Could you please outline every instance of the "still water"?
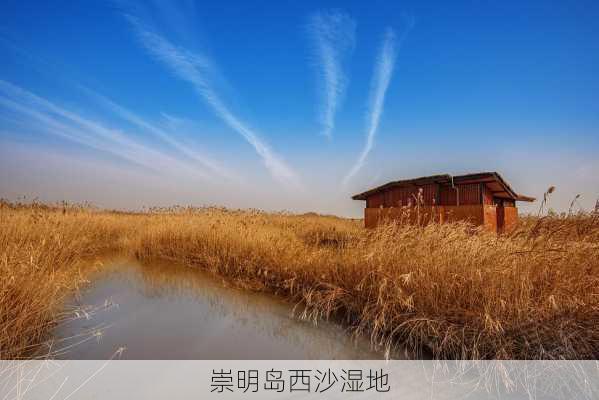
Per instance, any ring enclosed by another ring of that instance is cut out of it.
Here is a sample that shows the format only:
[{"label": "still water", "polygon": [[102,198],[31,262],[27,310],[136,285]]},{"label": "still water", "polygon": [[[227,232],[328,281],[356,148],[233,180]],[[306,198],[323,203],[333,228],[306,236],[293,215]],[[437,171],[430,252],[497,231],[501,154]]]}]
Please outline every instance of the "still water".
[{"label": "still water", "polygon": [[[82,359],[107,359],[111,357],[127,359],[384,359],[384,352],[373,350],[367,338],[354,338],[337,324],[322,321],[317,324],[299,319],[293,315],[293,305],[267,294],[227,287],[221,280],[207,273],[183,266],[168,264],[143,265],[133,260],[118,260],[104,265],[87,288],[71,301],[67,309],[77,316],[55,328],[53,348],[55,358]],[[391,354],[391,358],[399,358],[399,354]]]}]

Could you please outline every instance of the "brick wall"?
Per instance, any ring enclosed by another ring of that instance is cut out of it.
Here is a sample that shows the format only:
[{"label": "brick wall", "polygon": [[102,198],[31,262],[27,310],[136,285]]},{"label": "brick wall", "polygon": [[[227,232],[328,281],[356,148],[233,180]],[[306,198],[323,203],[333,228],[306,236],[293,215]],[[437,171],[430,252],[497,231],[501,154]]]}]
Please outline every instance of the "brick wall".
[{"label": "brick wall", "polygon": [[484,205],[484,225],[486,229],[490,231],[497,232],[497,219],[496,206],[494,205]]},{"label": "brick wall", "polygon": [[514,229],[517,224],[518,220],[518,211],[516,207],[511,207],[508,206],[504,207],[504,213],[505,217],[504,230],[505,232],[509,232],[510,230]]},{"label": "brick wall", "polygon": [[417,208],[415,207],[410,208],[406,207],[371,208],[365,208],[365,228],[375,228],[379,223],[383,223],[387,220],[400,221],[398,222],[412,224],[419,223],[424,224],[428,223],[432,220],[438,221],[440,217],[439,214],[438,207],[429,207],[426,206]]},{"label": "brick wall", "polygon": [[[485,224],[486,220],[485,210],[483,205],[466,205],[462,206],[440,206],[432,207],[426,206],[417,208],[415,207],[365,208],[364,216],[366,228],[375,228],[379,223],[383,223],[387,220],[395,220],[401,223],[420,224],[426,224],[432,221],[440,222],[467,221],[477,225],[481,225]],[[494,212],[494,206],[490,206],[493,212]]]},{"label": "brick wall", "polygon": [[484,221],[483,210],[483,206],[479,204],[474,205],[450,206],[444,206],[440,207],[443,211],[442,216],[443,214],[442,222],[463,221],[467,221],[473,224],[478,225],[482,225]]}]

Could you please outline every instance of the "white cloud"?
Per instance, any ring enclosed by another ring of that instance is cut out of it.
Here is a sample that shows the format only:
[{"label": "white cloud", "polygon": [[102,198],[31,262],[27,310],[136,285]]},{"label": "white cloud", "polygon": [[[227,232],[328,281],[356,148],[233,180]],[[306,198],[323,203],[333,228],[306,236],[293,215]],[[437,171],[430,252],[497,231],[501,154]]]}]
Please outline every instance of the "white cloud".
[{"label": "white cloud", "polygon": [[260,157],[273,178],[287,187],[296,189],[301,187],[298,176],[286,163],[283,159],[274,152],[266,142],[261,139],[258,135],[235,115],[229,109],[221,99],[211,85],[210,76],[216,76],[217,72],[211,60],[203,55],[191,52],[185,49],[177,47],[163,37],[145,28],[135,17],[127,16],[133,26],[142,44],[153,56],[171,69],[179,78],[192,84],[195,90],[221,119],[232,129],[241,135],[254,149]]},{"label": "white cloud", "polygon": [[162,140],[180,153],[193,160],[209,171],[218,175],[221,177],[233,180],[237,180],[233,173],[215,161],[204,155],[192,150],[187,146],[181,143],[170,133],[160,127],[153,124],[145,120],[138,115],[105,97],[88,89],[84,89],[87,93],[128,122],[142,129],[151,133]]},{"label": "white cloud", "polygon": [[391,29],[387,29],[384,36],[383,44],[378,57],[371,85],[371,89],[368,112],[366,117],[367,123],[366,141],[362,151],[359,156],[358,159],[344,179],[344,184],[347,184],[356,173],[363,167],[368,156],[374,145],[374,140],[384,108],[385,95],[391,79],[396,56],[395,32]]},{"label": "white cloud", "polygon": [[121,158],[155,172],[164,172],[176,170],[190,176],[212,180],[211,176],[184,162],[134,139],[122,131],[107,127],[100,122],[89,119],[10,83],[0,80],[0,104],[11,111],[12,122],[18,124],[23,128],[36,132],[42,132],[60,137]]},{"label": "white cloud", "polygon": [[335,123],[335,114],[343,99],[348,80],[342,69],[342,62],[344,57],[353,51],[355,43],[355,36],[356,22],[349,16],[339,11],[320,12],[311,16],[308,28],[315,45],[315,50],[322,89],[322,96],[320,114],[320,121],[323,127],[322,135],[331,138]]}]

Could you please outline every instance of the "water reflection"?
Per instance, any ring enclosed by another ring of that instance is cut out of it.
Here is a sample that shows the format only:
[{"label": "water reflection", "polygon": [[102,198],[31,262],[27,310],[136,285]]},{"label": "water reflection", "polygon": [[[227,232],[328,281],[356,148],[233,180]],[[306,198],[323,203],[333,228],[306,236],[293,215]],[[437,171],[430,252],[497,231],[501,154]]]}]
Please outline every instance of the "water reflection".
[{"label": "water reflection", "polygon": [[[58,353],[56,357],[74,359],[105,359],[111,357],[118,348],[125,347],[122,358],[139,359],[381,359],[384,353],[372,350],[368,341],[363,338],[354,339],[339,326],[324,321],[316,325],[292,317],[292,306],[270,295],[227,287],[217,278],[204,272],[182,266],[161,264],[143,265],[131,260],[120,260],[107,264],[92,281],[92,285],[75,299],[73,306],[104,305],[88,315],[57,327],[53,338],[60,340],[60,348],[77,343],[64,353]],[[102,330],[101,334],[79,343],[81,337]]]}]

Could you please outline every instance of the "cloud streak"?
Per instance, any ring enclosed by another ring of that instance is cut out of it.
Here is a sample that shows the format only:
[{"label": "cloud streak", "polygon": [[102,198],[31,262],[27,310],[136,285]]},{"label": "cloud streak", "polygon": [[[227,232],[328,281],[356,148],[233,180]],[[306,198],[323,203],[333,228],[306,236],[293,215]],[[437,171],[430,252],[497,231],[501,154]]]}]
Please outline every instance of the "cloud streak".
[{"label": "cloud streak", "polygon": [[366,160],[374,145],[374,139],[379,126],[380,118],[383,112],[385,96],[392,76],[396,57],[396,39],[394,31],[388,27],[385,33],[382,46],[376,62],[375,70],[371,84],[371,88],[369,104],[366,120],[366,142],[357,160],[344,179],[342,183],[347,184],[355,174],[359,172],[364,165]]},{"label": "cloud streak", "polygon": [[233,173],[215,161],[202,154],[200,155],[175,139],[173,135],[162,128],[147,121],[138,115],[122,106],[105,97],[84,87],[85,92],[126,121],[154,135],[188,158],[193,160],[212,173],[224,178],[233,180],[237,180]]},{"label": "cloud streak", "polygon": [[335,115],[338,108],[343,99],[348,82],[347,76],[343,73],[342,64],[343,58],[352,52],[355,44],[355,36],[356,22],[349,16],[339,11],[321,12],[312,15],[308,27],[310,35],[314,42],[314,49],[317,60],[321,90],[321,97],[320,122],[323,128],[322,134],[331,140],[335,124]]},{"label": "cloud streak", "polygon": [[141,43],[149,52],[153,56],[168,67],[176,76],[192,85],[196,92],[212,109],[215,114],[232,129],[242,136],[254,149],[261,159],[273,178],[288,188],[301,188],[297,174],[270,147],[266,142],[261,139],[257,133],[242,121],[228,108],[212,86],[211,77],[218,76],[215,66],[209,58],[201,54],[194,53],[174,45],[165,38],[146,28],[134,17],[127,14],[127,18],[132,25]]},{"label": "cloud streak", "polygon": [[154,172],[159,173],[175,169],[189,176],[199,177],[204,180],[211,179],[211,176],[178,159],[172,157],[135,140],[121,130],[109,128],[100,122],[89,119],[8,82],[0,81],[0,105],[11,111],[12,123],[16,123],[22,128],[35,132],[42,132],[56,136],[120,158]]}]

